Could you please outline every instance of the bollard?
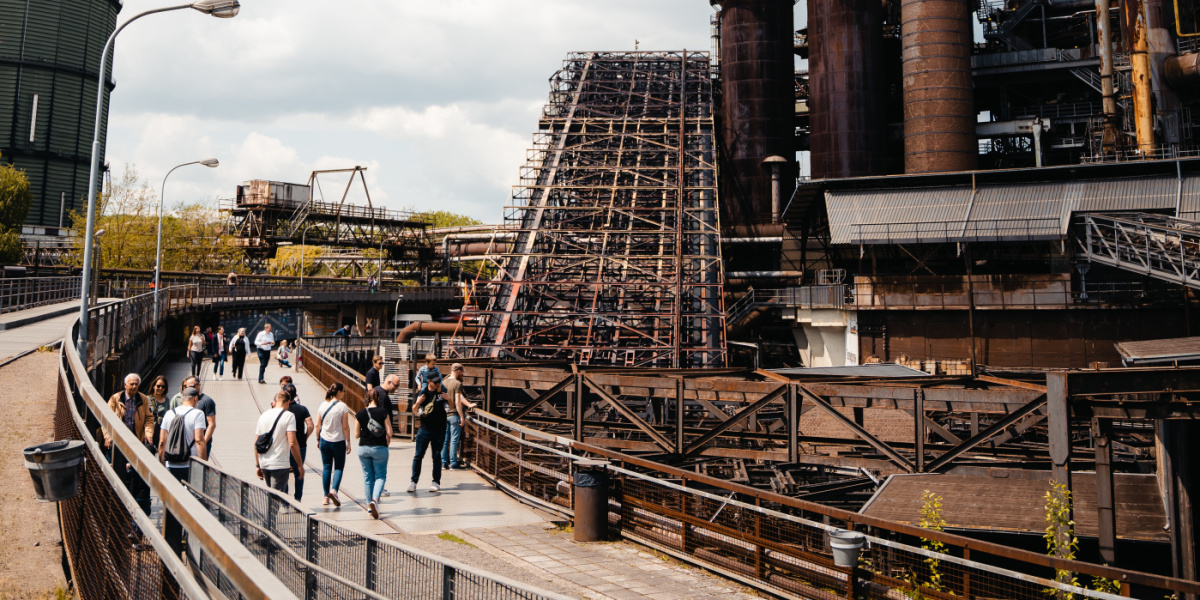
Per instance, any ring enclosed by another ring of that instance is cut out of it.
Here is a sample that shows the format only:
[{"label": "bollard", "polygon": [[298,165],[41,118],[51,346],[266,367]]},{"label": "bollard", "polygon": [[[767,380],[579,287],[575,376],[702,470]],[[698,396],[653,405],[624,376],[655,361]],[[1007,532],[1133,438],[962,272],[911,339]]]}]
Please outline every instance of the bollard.
[{"label": "bollard", "polygon": [[575,467],[574,486],[574,540],[580,542],[588,542],[603,541],[606,537],[608,517],[608,489],[609,475],[607,471],[608,462],[596,460],[579,460],[574,463]]},{"label": "bollard", "polygon": [[62,440],[37,445],[24,449],[25,464],[33,480],[35,491],[39,500],[54,502],[70,499],[78,495],[79,481],[78,475],[84,460],[84,441]]}]

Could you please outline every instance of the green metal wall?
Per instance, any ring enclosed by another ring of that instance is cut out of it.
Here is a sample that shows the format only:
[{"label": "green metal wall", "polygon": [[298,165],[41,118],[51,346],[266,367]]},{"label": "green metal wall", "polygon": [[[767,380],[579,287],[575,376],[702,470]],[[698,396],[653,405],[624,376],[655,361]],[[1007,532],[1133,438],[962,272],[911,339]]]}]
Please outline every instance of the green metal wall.
[{"label": "green metal wall", "polygon": [[[113,30],[121,4],[121,0],[0,0],[0,160],[26,171],[35,200],[25,224],[35,226],[58,227],[63,197],[68,215],[63,221],[64,226],[70,226],[69,210],[83,211],[88,187],[89,158],[94,122],[98,65],[104,44]],[[113,86],[110,67],[104,78],[107,82],[101,132],[101,165],[104,160],[104,140],[107,127],[108,97]],[[32,122],[34,95],[37,99],[36,122]],[[30,142],[31,124],[34,138]]]}]

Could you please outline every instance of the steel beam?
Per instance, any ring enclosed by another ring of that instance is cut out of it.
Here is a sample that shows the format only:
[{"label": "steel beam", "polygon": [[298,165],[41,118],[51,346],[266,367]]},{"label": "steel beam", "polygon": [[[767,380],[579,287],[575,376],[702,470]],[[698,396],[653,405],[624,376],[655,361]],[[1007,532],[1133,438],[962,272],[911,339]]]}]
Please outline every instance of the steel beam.
[{"label": "steel beam", "polygon": [[1047,377],[1048,429],[1053,480],[1065,485],[1072,490],[1070,468],[1071,439],[1070,430],[1070,408],[1068,404],[1068,378],[1065,372],[1049,372]]},{"label": "steel beam", "polygon": [[1095,455],[1096,483],[1096,503],[1098,514],[1098,527],[1099,547],[1102,559],[1108,564],[1116,564],[1116,523],[1114,495],[1114,484],[1112,466],[1111,435],[1111,422],[1103,419],[1092,418],[1092,432]]},{"label": "steel beam", "polygon": [[783,396],[791,386],[786,384],[780,386],[772,392],[764,396],[752,404],[743,408],[729,419],[713,427],[706,433],[691,443],[683,452],[683,456],[690,456],[706,444],[722,434],[732,426],[741,422],[761,408]]},{"label": "steel beam", "polygon": [[575,381],[576,375],[569,375],[553,387],[539,395],[516,411],[513,415],[505,417],[514,422],[527,415],[540,405],[547,402],[554,396],[570,387]]},{"label": "steel beam", "polygon": [[661,433],[648,424],[632,411],[600,386],[595,384],[585,375],[580,374],[576,377],[590,388],[619,413],[658,444],[663,451],[668,452],[674,451],[671,442]]},{"label": "steel beam", "polygon": [[807,398],[813,401],[817,406],[825,411],[851,430],[859,437],[888,457],[891,461],[908,472],[914,472],[915,468],[913,464],[889,446],[868,432],[852,420],[843,415],[820,396],[803,386],[799,386],[798,391]]},{"label": "steel beam", "polygon": [[927,470],[931,472],[937,472],[943,467],[947,466],[956,458],[976,447],[982,443],[1002,432],[1011,425],[1046,403],[1046,395],[1017,410],[992,425],[939,457],[929,464]]}]

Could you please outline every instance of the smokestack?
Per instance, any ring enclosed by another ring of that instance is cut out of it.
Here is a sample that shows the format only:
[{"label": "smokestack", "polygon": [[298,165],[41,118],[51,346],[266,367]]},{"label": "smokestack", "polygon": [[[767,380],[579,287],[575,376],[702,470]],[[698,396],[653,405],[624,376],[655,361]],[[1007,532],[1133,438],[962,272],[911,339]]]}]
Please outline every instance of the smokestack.
[{"label": "smokestack", "polygon": [[811,170],[813,179],[838,178],[885,174],[886,166],[882,86],[880,68],[882,9],[880,0],[808,0],[809,81]]},{"label": "smokestack", "polygon": [[975,131],[977,117],[974,105],[970,58],[973,41],[970,3],[966,0],[901,0],[901,13],[905,173],[920,173],[971,170],[977,167],[978,149]]},{"label": "smokestack", "polygon": [[791,166],[795,158],[794,125],[795,98],[793,0],[726,0],[722,5],[720,47],[720,64],[722,83],[721,127],[723,158],[721,184],[721,220],[724,227],[769,221],[771,216],[771,168],[764,168],[763,160],[775,155],[784,156],[789,163],[781,175],[783,183],[782,196],[791,197],[795,173]]}]

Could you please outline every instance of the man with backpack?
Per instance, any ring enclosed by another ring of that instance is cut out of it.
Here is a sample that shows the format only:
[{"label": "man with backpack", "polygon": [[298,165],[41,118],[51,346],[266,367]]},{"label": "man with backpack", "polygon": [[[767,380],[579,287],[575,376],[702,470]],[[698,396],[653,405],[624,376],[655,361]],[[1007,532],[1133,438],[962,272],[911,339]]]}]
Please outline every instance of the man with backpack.
[{"label": "man with backpack", "polygon": [[289,458],[295,461],[298,485],[302,485],[305,472],[298,442],[296,417],[288,410],[291,402],[291,395],[281,390],[275,395],[273,407],[262,414],[257,423],[255,431],[254,454],[258,477],[265,480],[268,486],[285,494],[288,494],[291,465]]},{"label": "man with backpack", "polygon": [[[181,404],[165,413],[162,423],[158,453],[159,460],[177,480],[184,481],[188,479],[191,457],[195,456],[203,460],[208,459],[207,446],[203,443],[207,422],[204,412],[196,407],[199,397],[198,389],[188,387],[181,391]],[[179,523],[168,512],[164,526],[164,537],[176,553],[181,551],[183,530]]]},{"label": "man with backpack", "polygon": [[411,483],[407,490],[410,494],[416,492],[422,466],[421,465],[427,449],[432,448],[432,462],[433,466],[431,492],[440,492],[441,453],[444,443],[449,408],[441,387],[441,376],[435,373],[428,378],[426,388],[417,395],[413,408],[414,413],[420,418],[420,426],[415,435],[415,451],[412,466]]}]

